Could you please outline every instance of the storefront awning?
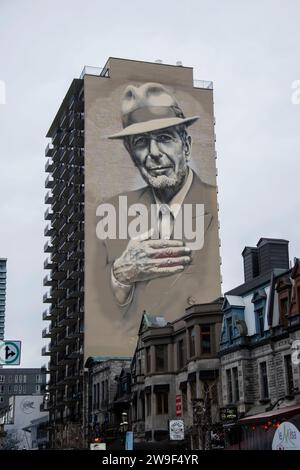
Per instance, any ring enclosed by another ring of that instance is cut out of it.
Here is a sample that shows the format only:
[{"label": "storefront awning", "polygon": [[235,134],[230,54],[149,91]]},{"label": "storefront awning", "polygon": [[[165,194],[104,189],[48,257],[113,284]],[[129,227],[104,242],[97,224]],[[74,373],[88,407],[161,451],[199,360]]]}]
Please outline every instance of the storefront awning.
[{"label": "storefront awning", "polygon": [[270,411],[257,414],[249,416],[243,418],[238,421],[239,424],[250,424],[252,423],[266,421],[264,420],[270,419],[286,417],[290,417],[297,414],[300,414],[300,404],[296,405],[288,406],[285,407],[279,408],[274,409]]}]

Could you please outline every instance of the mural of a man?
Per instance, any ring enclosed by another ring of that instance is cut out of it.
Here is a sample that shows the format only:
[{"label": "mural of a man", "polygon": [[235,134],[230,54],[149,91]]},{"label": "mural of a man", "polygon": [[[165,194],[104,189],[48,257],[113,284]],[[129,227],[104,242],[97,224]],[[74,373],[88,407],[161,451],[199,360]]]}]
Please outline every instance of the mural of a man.
[{"label": "mural of a man", "polygon": [[[153,217],[149,222],[150,230],[133,239],[107,239],[103,241],[101,261],[109,285],[106,293],[124,321],[137,329],[143,310],[164,315],[169,319],[174,319],[184,314],[184,308],[199,301],[211,301],[209,284],[212,273],[216,272],[216,265],[209,260],[211,251],[218,242],[215,211],[216,203],[216,188],[203,182],[190,167],[192,144],[189,127],[198,120],[199,116],[185,117],[182,110],[174,97],[165,86],[157,83],[146,83],[140,86],[127,86],[122,101],[122,116],[123,130],[108,137],[121,140],[133,162],[146,184],[142,189],[126,192],[127,206],[141,204],[149,209],[149,218],[151,213],[151,208],[155,207],[155,227],[153,227]],[[174,228],[185,205],[202,206],[205,210],[200,214],[196,211],[191,213],[192,223],[200,233],[195,235],[202,238],[201,249],[193,250],[186,239],[184,230],[181,238],[174,236]],[[117,195],[109,201],[116,209],[117,215],[120,210],[120,199]],[[130,223],[131,216],[124,213],[117,223]],[[198,224],[197,216],[202,218],[202,223]],[[157,237],[152,237],[155,228]]]}]

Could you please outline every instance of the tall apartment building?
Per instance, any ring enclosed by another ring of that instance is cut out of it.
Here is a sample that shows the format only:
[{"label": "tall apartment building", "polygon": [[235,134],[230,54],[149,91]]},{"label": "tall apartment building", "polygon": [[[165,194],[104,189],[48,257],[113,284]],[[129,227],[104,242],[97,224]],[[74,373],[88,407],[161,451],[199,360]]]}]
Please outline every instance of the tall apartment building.
[{"label": "tall apartment building", "polygon": [[84,122],[83,79],[74,79],[47,134],[51,141],[45,152],[47,159],[45,170],[49,174],[44,185],[48,190],[44,202],[50,206],[45,213],[45,219],[49,222],[44,232],[48,239],[43,250],[50,255],[45,261],[44,266],[50,273],[44,277],[44,286],[50,286],[49,292],[44,295],[44,303],[49,304],[49,308],[43,312],[43,319],[51,322],[50,326],[42,331],[42,338],[51,338],[50,344],[42,349],[42,356],[50,356],[49,366],[45,370],[50,374],[47,407],[50,413],[50,441],[55,448],[59,445],[55,439],[55,433],[59,433],[65,422],[69,423],[72,430],[77,436],[79,442],[82,416],[83,385],[82,381],[83,361],[83,333],[84,253],[83,248],[84,234]]},{"label": "tall apartment building", "polygon": [[[53,447],[66,447],[71,438],[78,448],[85,438],[83,429],[84,411],[84,361],[90,357],[100,355],[116,356],[131,355],[129,351],[125,354],[125,349],[134,345],[125,338],[126,328],[117,327],[118,315],[114,321],[112,309],[100,307],[100,302],[108,293],[99,281],[102,269],[95,256],[96,244],[96,216],[95,209],[99,192],[103,198],[127,189],[136,179],[136,170],[129,157],[121,155],[124,149],[120,144],[115,148],[106,148],[111,127],[120,125],[120,96],[127,83],[139,83],[159,81],[174,90],[179,86],[181,99],[186,99],[189,115],[202,110],[201,145],[198,139],[195,143],[198,166],[207,181],[214,186],[216,175],[215,162],[212,82],[193,81],[193,68],[110,58],[103,69],[92,67],[85,67],[79,79],[73,80],[46,135],[50,140],[45,152],[47,160],[45,170],[48,175],[45,184],[47,191],[44,202],[49,206],[45,213],[46,226],[44,235],[49,238],[44,247],[47,258],[43,266],[50,273],[44,277],[44,286],[50,288],[44,296],[44,303],[50,306],[43,314],[43,319],[51,323],[43,330],[42,337],[50,340],[49,345],[43,347],[42,355],[51,358],[44,371],[50,376],[47,393],[47,407],[50,413],[50,441]],[[215,299],[220,289],[218,241],[214,231],[213,242],[208,246],[210,263],[206,263],[209,273],[205,282],[210,295]],[[189,291],[183,299],[191,306],[196,300]],[[94,169],[95,154],[98,167]],[[213,211],[217,210],[215,201]],[[210,199],[216,201],[216,196]]]},{"label": "tall apartment building", "polygon": [[39,368],[9,368],[5,367],[0,370],[0,409],[6,408],[8,405],[10,396],[18,395],[35,395],[33,394],[42,395],[45,383],[45,376]]},{"label": "tall apartment building", "polygon": [[0,258],[0,340],[5,338],[4,337],[5,317],[6,293],[6,289],[7,263],[7,259],[3,258]]}]

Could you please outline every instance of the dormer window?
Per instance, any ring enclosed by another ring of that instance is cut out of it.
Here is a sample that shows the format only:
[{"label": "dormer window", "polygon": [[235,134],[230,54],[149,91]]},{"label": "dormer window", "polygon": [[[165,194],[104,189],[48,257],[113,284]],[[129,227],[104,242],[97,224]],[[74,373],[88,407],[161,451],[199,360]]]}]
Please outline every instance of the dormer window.
[{"label": "dormer window", "polygon": [[233,326],[232,317],[228,317],[226,320],[227,327],[227,331],[228,339],[229,344],[232,344],[233,340]]},{"label": "dormer window", "polygon": [[260,289],[259,291],[255,292],[252,298],[252,302],[254,305],[254,310],[256,329],[256,334],[260,336],[260,337],[264,337],[265,333],[265,326],[264,328],[265,320],[265,311],[267,295],[264,289]]},{"label": "dormer window", "polygon": [[264,310],[262,307],[255,312],[256,314],[257,333],[258,334],[262,337],[264,336]]}]

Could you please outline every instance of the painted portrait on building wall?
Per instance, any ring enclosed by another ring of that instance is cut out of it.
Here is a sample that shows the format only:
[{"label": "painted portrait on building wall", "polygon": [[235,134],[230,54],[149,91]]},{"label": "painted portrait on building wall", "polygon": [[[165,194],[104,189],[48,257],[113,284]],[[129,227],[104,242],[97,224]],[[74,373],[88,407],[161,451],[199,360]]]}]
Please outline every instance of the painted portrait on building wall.
[{"label": "painted portrait on building wall", "polygon": [[[117,154],[122,153],[121,165],[126,161],[120,182],[125,190],[100,199],[100,204],[94,204],[94,246],[92,262],[93,281],[86,294],[92,291],[97,307],[93,314],[99,317],[99,330],[104,354],[108,353],[110,342],[120,335],[118,343],[120,352],[129,351],[134,344],[143,311],[164,316],[171,321],[183,316],[186,308],[196,303],[211,301],[220,294],[220,282],[218,248],[218,223],[215,185],[203,180],[193,164],[195,150],[193,144],[192,129],[201,119],[201,114],[187,114],[184,106],[165,83],[146,81],[142,83],[126,83],[119,95],[118,108],[118,117],[104,137]],[[126,343],[125,349],[120,342],[122,337]],[[110,179],[111,175],[107,174],[102,177]],[[134,172],[140,179],[133,179]],[[86,264],[86,271],[92,268]]]}]

